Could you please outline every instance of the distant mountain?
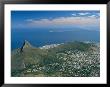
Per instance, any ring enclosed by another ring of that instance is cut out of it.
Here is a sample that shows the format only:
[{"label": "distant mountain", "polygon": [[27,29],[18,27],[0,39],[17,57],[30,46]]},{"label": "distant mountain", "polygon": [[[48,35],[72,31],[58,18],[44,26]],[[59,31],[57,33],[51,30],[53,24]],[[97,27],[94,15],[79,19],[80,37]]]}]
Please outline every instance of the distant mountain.
[{"label": "distant mountain", "polygon": [[37,76],[51,77],[53,76],[58,77],[56,76],[65,77],[72,77],[79,76],[77,77],[88,76],[100,76],[100,50],[99,46],[93,43],[75,42],[70,42],[62,44],[54,45],[56,44],[41,47],[39,48],[32,46],[29,42],[25,40],[22,47],[17,49],[13,50],[11,54],[11,75],[16,77],[17,76]]}]

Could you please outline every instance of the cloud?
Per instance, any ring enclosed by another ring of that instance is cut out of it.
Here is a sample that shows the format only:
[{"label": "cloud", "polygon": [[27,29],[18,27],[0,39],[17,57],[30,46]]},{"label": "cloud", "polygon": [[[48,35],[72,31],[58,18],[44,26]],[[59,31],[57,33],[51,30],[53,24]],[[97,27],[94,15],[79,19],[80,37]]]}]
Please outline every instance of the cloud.
[{"label": "cloud", "polygon": [[71,15],[76,16],[76,14],[74,13]]},{"label": "cloud", "polygon": [[77,14],[81,16],[87,15],[91,14],[88,12],[82,12],[78,13],[74,13],[71,15],[76,16]]},{"label": "cloud", "polygon": [[52,19],[42,19],[38,20],[28,19],[26,20],[28,25],[28,26],[35,27],[61,27],[66,26],[70,27],[77,26],[83,27],[90,26],[90,27],[95,26],[99,26],[100,25],[99,22],[100,24],[100,19],[95,17],[95,15],[92,15],[88,17],[60,17]]},{"label": "cloud", "polygon": [[80,13],[77,14],[81,15],[87,15],[91,13],[88,12],[84,12]]},{"label": "cloud", "polygon": [[78,13],[73,13],[72,15],[75,17],[85,17],[83,16],[88,17],[95,18],[93,17],[99,18],[100,17],[100,13],[98,12],[93,13],[87,12],[82,12]]},{"label": "cloud", "polygon": [[98,16],[94,15],[89,15],[91,16],[87,16],[93,18]]}]

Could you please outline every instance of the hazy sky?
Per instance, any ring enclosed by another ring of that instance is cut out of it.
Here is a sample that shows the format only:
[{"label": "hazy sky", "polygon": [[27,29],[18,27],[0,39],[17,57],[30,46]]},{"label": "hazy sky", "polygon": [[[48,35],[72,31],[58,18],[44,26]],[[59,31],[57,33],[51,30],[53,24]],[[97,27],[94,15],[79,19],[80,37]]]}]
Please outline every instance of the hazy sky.
[{"label": "hazy sky", "polygon": [[31,29],[37,29],[46,28],[44,29],[53,28],[58,28],[56,29],[65,28],[72,28],[76,27],[84,29],[93,30],[99,30],[100,28],[100,11],[12,11],[11,14],[11,24],[13,29],[24,28]]}]

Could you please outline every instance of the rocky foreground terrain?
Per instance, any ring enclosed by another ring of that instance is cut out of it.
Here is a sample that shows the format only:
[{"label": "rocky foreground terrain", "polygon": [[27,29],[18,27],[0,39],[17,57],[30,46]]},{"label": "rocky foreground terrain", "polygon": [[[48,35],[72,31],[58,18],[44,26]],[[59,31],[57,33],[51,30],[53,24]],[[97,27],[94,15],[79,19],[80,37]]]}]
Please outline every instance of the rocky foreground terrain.
[{"label": "rocky foreground terrain", "polygon": [[93,43],[76,42],[72,42],[60,44],[47,45],[42,47],[38,47],[38,48],[31,45],[28,41],[24,41],[24,43],[22,47],[17,49],[13,50],[11,54],[11,76],[16,77],[99,77],[100,75],[100,51],[99,44]]}]

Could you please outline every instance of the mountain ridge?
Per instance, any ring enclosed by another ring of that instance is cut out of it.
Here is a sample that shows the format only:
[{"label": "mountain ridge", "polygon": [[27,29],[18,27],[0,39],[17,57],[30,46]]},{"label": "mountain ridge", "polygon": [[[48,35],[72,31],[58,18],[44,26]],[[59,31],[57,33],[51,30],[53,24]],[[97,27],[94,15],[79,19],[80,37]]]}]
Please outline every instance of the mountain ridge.
[{"label": "mountain ridge", "polygon": [[[75,42],[71,42],[58,45],[59,46],[49,47],[49,49],[41,49],[37,47],[32,46],[27,40],[25,40],[22,47],[12,51],[11,60],[11,76],[19,76],[17,77],[26,76],[42,76],[46,77],[51,76],[65,76],[63,77],[70,76],[68,77],[75,76],[97,76],[101,75],[99,73],[100,68],[99,65],[100,64],[99,60],[99,48],[98,46],[93,44],[93,43]],[[84,74],[81,70],[83,70],[83,68],[90,69],[90,71],[85,71],[88,73]],[[78,74],[78,73],[74,71],[77,70],[79,70],[77,71],[82,73]],[[96,67],[89,68],[87,68],[92,66],[91,65]],[[95,60],[97,62],[94,64]],[[70,73],[70,69],[71,71],[73,73]],[[91,62],[92,60],[93,62],[93,63]],[[97,74],[96,72],[97,70]],[[75,67],[76,66],[78,67]],[[92,74],[93,73],[95,74]]]}]

